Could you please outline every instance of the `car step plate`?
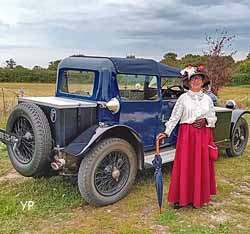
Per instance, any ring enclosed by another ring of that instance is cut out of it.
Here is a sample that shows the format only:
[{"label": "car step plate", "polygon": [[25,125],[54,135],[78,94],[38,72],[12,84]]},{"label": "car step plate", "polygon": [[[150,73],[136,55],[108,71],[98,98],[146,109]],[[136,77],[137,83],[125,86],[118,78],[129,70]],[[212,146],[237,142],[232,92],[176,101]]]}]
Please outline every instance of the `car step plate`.
[{"label": "car step plate", "polygon": [[[172,147],[168,147],[167,149],[162,149],[160,153],[160,154],[162,158],[162,164],[170,162],[174,160],[175,154],[176,149]],[[155,155],[155,151],[149,151],[151,152],[146,152],[144,158],[144,164],[145,168],[148,168],[153,166],[152,162],[154,159]]]}]

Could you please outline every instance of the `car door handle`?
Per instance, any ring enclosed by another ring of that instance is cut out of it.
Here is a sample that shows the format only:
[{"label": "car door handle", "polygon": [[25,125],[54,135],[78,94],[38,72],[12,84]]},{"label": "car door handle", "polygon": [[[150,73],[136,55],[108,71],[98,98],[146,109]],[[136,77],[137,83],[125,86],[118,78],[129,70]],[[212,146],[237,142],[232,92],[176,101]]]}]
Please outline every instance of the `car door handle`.
[{"label": "car door handle", "polygon": [[162,114],[161,119],[162,122],[166,122],[167,121],[166,116],[167,115]]}]

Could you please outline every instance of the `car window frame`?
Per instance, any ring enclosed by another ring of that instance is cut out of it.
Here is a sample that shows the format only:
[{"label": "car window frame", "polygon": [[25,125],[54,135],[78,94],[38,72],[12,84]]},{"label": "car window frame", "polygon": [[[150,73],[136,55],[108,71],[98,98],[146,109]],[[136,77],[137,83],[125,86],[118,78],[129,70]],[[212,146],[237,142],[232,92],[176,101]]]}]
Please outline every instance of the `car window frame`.
[{"label": "car window frame", "polygon": [[[156,75],[148,74],[139,74],[123,73],[116,73],[116,75],[115,76],[118,87],[119,93],[119,97],[122,103],[123,102],[136,102],[134,103],[139,102],[159,102],[161,99],[160,81],[160,76]],[[151,76],[155,76],[157,79],[157,98],[152,100],[125,100],[121,98],[120,91],[119,83],[117,78],[117,74],[118,76],[119,74],[126,75],[138,75]]]},{"label": "car window frame", "polygon": [[[89,69],[73,68],[61,68],[58,73],[59,73],[58,76],[59,77],[58,81],[56,85],[57,85],[57,93],[58,95],[72,98],[76,98],[90,100],[95,100],[96,97],[97,85],[99,81],[100,75],[100,71],[96,70]],[[95,75],[93,83],[92,95],[90,96],[86,96],[79,94],[70,93],[64,92],[61,90],[62,80],[63,73],[68,70],[79,71],[95,72]]]}]

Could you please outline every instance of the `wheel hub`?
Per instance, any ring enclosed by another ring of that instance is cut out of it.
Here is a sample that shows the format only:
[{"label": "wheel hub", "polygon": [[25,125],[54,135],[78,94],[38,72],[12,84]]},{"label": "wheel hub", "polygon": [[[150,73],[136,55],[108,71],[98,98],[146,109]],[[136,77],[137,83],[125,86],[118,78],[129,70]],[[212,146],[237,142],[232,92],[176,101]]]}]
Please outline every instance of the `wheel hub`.
[{"label": "wheel hub", "polygon": [[106,196],[112,196],[122,190],[122,189],[126,184],[127,181],[129,177],[130,166],[128,158],[123,152],[117,151],[112,151],[103,158],[98,165],[95,172],[95,186],[98,192],[103,195]]},{"label": "wheel hub", "polygon": [[114,179],[118,182],[120,175],[120,170],[119,170],[115,167],[114,166],[112,173],[112,178]]},{"label": "wheel hub", "polygon": [[25,138],[27,140],[32,140],[33,138],[32,134],[30,132],[26,132],[24,136],[22,137]]}]

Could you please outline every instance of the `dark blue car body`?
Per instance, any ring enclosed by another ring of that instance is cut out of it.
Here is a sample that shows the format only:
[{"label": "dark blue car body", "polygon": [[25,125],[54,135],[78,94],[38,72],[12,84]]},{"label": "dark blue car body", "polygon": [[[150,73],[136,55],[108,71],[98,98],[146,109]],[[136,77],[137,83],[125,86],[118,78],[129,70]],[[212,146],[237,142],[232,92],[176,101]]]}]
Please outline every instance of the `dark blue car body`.
[{"label": "dark blue car body", "polygon": [[[127,126],[134,130],[142,140],[144,150],[146,151],[154,149],[155,138],[158,133],[164,131],[164,122],[162,122],[162,116],[164,112],[165,117],[170,116],[175,100],[167,101],[162,101],[160,97],[162,92],[158,88],[158,97],[156,100],[130,101],[122,101],[120,95],[116,77],[118,73],[126,74],[149,75],[157,76],[157,83],[160,87],[160,78],[163,77],[175,77],[181,78],[179,69],[167,66],[150,59],[138,59],[116,58],[84,57],[70,57],[62,61],[59,66],[58,71],[59,72],[56,95],[58,97],[63,97],[75,99],[81,99],[95,102],[102,101],[107,102],[114,97],[118,98],[121,103],[121,107],[119,112],[115,114],[106,109],[99,106],[97,108],[97,122],[103,122],[109,125],[116,125],[118,124]],[[95,80],[94,88],[92,97],[87,97],[76,95],[68,94],[60,92],[60,78],[63,71],[68,69],[72,69],[93,71],[98,74]],[[171,145],[176,143],[177,127],[167,142],[164,145]]]}]

